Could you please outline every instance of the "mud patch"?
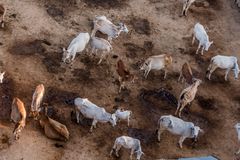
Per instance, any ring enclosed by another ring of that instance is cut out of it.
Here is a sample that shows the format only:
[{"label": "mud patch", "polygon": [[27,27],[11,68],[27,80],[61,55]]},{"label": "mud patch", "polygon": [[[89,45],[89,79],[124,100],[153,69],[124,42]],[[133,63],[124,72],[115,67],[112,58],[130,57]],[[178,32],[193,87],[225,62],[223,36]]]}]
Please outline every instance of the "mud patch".
[{"label": "mud patch", "polygon": [[77,93],[67,91],[63,90],[53,87],[48,87],[46,90],[46,96],[44,98],[44,102],[48,103],[49,107],[51,105],[57,105],[59,104],[66,105],[65,101],[67,100],[71,100],[77,97],[79,97],[79,94]]},{"label": "mud patch", "polygon": [[87,4],[88,7],[97,8],[103,8],[107,9],[116,8],[122,8],[127,6],[127,4],[128,0],[83,0],[84,3]]},{"label": "mud patch", "polygon": [[56,20],[59,20],[64,18],[64,14],[63,10],[58,7],[55,5],[50,5],[45,7],[47,8],[47,13],[51,16]]},{"label": "mud patch", "polygon": [[15,85],[13,81],[13,80],[7,77],[3,79],[3,83],[1,84],[0,85],[0,120],[9,120],[9,119],[11,112],[11,107],[13,96],[14,94],[15,96],[14,87],[15,89]]},{"label": "mud patch", "polygon": [[144,41],[144,47],[143,45],[144,49],[146,49],[148,51],[152,51],[154,47],[154,43],[153,45],[152,41]]},{"label": "mud patch", "polygon": [[223,8],[223,4],[221,0],[207,0],[210,5],[210,7],[214,9],[215,10],[221,10]]},{"label": "mud patch", "polygon": [[216,102],[214,98],[205,98],[202,96],[198,96],[197,99],[198,103],[200,106],[201,107],[204,109],[209,110],[217,110],[216,103],[215,105]]},{"label": "mud patch", "polygon": [[39,54],[43,54],[46,50],[44,46],[43,45],[43,44],[50,45],[51,45],[51,43],[45,40],[32,40],[34,41],[22,42],[17,42],[10,48],[8,50],[11,54],[16,55],[21,55],[26,56],[33,55],[38,53]]},{"label": "mud patch", "polygon": [[147,19],[137,18],[135,17],[130,20],[130,24],[132,25],[134,30],[135,30],[136,33],[141,34],[149,35],[151,34],[151,30],[150,23]]},{"label": "mud patch", "polygon": [[91,84],[94,80],[95,79],[91,78],[91,74],[89,70],[81,69],[74,69],[72,72],[72,73],[76,80],[82,82],[87,83],[91,82]]},{"label": "mud patch", "polygon": [[66,72],[66,68],[61,67],[61,58],[62,57],[58,56],[62,54],[55,52],[51,53],[47,53],[49,54],[44,56],[46,57],[42,59],[42,63],[44,64],[48,72],[51,73],[57,74],[60,73],[64,73]]},{"label": "mud patch", "polygon": [[154,131],[149,131],[144,129],[130,128],[128,130],[128,134],[131,138],[132,137],[139,139],[142,143],[146,144],[150,145],[148,144],[154,144],[152,143],[156,142],[156,133],[155,135]]},{"label": "mud patch", "polygon": [[[92,124],[92,119],[83,118],[81,122],[80,123],[82,126],[87,127],[91,126]],[[77,122],[76,114],[75,111],[71,111],[71,121],[76,124],[79,125]],[[82,115],[81,114],[80,112],[80,115],[81,116],[84,116]]]},{"label": "mud patch", "polygon": [[131,43],[124,43],[123,46],[124,44],[124,48],[125,46],[128,52],[126,55],[128,58],[134,58],[145,55],[146,54],[146,50],[143,48],[135,44]]}]

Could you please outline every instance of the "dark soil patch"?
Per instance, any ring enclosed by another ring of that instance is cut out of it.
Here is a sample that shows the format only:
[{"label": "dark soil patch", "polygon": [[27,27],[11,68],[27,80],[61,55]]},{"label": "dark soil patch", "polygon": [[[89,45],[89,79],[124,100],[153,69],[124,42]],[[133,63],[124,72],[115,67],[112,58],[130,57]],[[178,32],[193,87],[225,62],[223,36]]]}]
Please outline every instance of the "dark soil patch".
[{"label": "dark soil patch", "polygon": [[55,18],[59,17],[60,18],[64,18],[64,14],[63,10],[59,8],[55,5],[50,5],[45,7],[47,7],[47,13],[51,16]]},{"label": "dark soil patch", "polygon": [[135,18],[132,18],[130,22],[133,27],[133,28],[135,31],[136,32],[140,34],[150,35],[151,34],[151,30],[150,23],[147,19],[137,18],[133,17]]},{"label": "dark soil patch", "polygon": [[128,52],[126,55],[128,58],[134,58],[145,55],[146,51],[145,49],[135,44],[131,43],[124,43],[123,45],[125,46]]},{"label": "dark soil patch", "polygon": [[221,10],[223,8],[223,4],[221,0],[207,0],[210,5],[210,7],[211,7],[215,10]]},{"label": "dark soil patch", "polygon": [[154,43],[153,45],[152,41],[144,41],[144,47],[143,45],[144,49],[146,49],[148,51],[152,51],[154,47]]},{"label": "dark soil patch", "polygon": [[76,77],[77,80],[82,82],[86,82],[87,83],[93,81],[92,77],[91,79],[91,74],[89,70],[81,69],[74,69],[72,72],[73,76]]},{"label": "dark soil patch", "polygon": [[107,9],[116,8],[122,8],[127,6],[127,4],[128,0],[83,0],[84,2],[85,3],[86,3],[88,7],[97,8],[103,8]]},{"label": "dark soil patch", "polygon": [[[80,121],[80,124],[86,127],[88,127],[92,125],[92,119],[83,118],[82,121],[81,123]],[[77,122],[76,114],[75,111],[71,111],[71,121],[76,124],[79,125]],[[80,115],[81,116],[84,116],[82,115],[81,114],[80,112]]]},{"label": "dark soil patch", "polygon": [[11,79],[7,77],[3,79],[3,83],[1,84],[0,85],[0,119],[3,120],[9,120],[9,119],[11,112],[11,107],[13,96],[15,92],[14,91],[15,85],[12,79]]},{"label": "dark soil patch", "polygon": [[215,99],[213,98],[205,98],[201,96],[199,96],[195,99],[197,99],[198,103],[200,106],[201,107],[204,109],[209,110],[216,110],[217,108],[215,103],[216,103]]},{"label": "dark soil patch", "polygon": [[139,139],[142,143],[146,144],[150,145],[148,144],[154,144],[152,143],[156,142],[156,135],[154,131],[148,131],[144,129],[130,128],[128,130],[128,134],[131,138],[132,137]]},{"label": "dark soil patch", "polygon": [[77,93],[67,91],[63,90],[53,87],[48,87],[46,90],[46,95],[44,99],[44,103],[45,101],[49,106],[51,105],[55,105],[62,104],[66,105],[65,101],[67,100],[71,100],[74,99],[80,95]]},{"label": "dark soil patch", "polygon": [[58,55],[62,55],[61,54],[57,52],[53,52],[51,53],[47,53],[49,54],[44,56],[46,57],[42,59],[42,62],[45,66],[48,72],[51,73],[57,74],[60,73],[64,73],[66,72],[66,68],[61,67],[61,57]]},{"label": "dark soil patch", "polygon": [[102,38],[107,40],[108,39],[108,35],[106,34],[104,34],[99,31],[97,31],[95,35],[97,37]]},{"label": "dark soil patch", "polygon": [[43,54],[46,50],[43,45],[44,44],[46,44],[46,41],[48,46],[49,44],[50,43],[45,40],[32,40],[34,41],[23,42],[21,41],[17,42],[8,50],[11,54],[16,55],[21,55],[26,56],[33,55],[37,53],[39,54]]}]

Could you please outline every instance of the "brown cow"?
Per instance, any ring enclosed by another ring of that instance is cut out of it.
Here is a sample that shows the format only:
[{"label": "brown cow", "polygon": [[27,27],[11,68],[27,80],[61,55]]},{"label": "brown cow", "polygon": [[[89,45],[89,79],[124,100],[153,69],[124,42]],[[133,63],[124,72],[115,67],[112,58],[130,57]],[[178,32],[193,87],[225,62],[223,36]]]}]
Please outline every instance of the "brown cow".
[{"label": "brown cow", "polygon": [[26,112],[23,102],[18,98],[14,98],[12,104],[11,119],[15,124],[16,122],[15,128],[13,132],[14,135],[16,140],[19,139],[19,135],[22,130],[25,126],[26,122]]},{"label": "brown cow", "polygon": [[45,135],[49,138],[52,139],[60,140],[63,141],[67,141],[69,138],[69,132],[66,126],[48,117],[49,116],[42,115],[40,120],[39,121],[39,122],[41,126],[44,130]]},{"label": "brown cow", "polygon": [[191,67],[189,63],[187,62],[183,64],[182,67],[181,72],[180,70],[180,75],[178,81],[179,81],[181,80],[183,84],[184,80],[188,85],[191,85],[193,83],[193,79],[194,79]]},{"label": "brown cow", "polygon": [[120,93],[122,88],[125,88],[125,83],[130,81],[131,82],[133,83],[135,78],[134,75],[129,72],[129,70],[127,70],[122,60],[119,60],[117,63],[117,72],[119,76],[119,80],[120,84],[119,93]]}]

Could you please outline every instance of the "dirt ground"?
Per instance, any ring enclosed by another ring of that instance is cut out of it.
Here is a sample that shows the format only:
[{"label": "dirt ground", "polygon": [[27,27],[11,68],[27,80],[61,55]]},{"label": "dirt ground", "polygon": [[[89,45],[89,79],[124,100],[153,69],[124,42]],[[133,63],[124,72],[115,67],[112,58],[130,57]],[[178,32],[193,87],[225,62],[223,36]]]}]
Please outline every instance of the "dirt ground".
[{"label": "dirt ground", "polygon": [[[240,158],[234,155],[238,147],[236,131],[233,127],[240,118],[240,80],[234,80],[232,71],[229,75],[229,82],[223,80],[224,71],[218,70],[212,75],[212,81],[205,80],[205,73],[211,57],[218,54],[239,56],[240,46],[240,10],[234,5],[232,0],[199,0],[190,8],[188,17],[179,17],[182,6],[180,2],[173,0],[23,0],[19,1],[7,0],[0,0],[7,7],[6,22],[6,28],[0,30],[0,70],[6,70],[6,77],[0,87],[0,160],[75,160],[79,159],[88,160],[125,160],[129,158],[129,151],[122,149],[119,158],[108,156],[116,136],[127,135],[140,139],[144,153],[143,160],[153,160],[165,158],[173,159],[183,157],[214,155],[223,160],[236,160]],[[158,144],[155,132],[158,118],[162,115],[174,114],[176,107],[159,98],[147,97],[148,101],[141,96],[146,90],[153,90],[163,87],[177,97],[185,86],[177,81],[181,66],[185,61],[189,61],[195,72],[196,76],[203,80],[196,97],[191,106],[183,114],[183,120],[191,121],[203,128],[205,133],[200,135],[198,143],[193,146],[191,139],[186,140],[182,150],[177,145],[178,137],[165,132],[162,136],[162,141]],[[124,22],[130,30],[129,34],[122,33],[119,38],[113,40],[113,54],[103,61],[101,65],[97,66],[97,58],[90,59],[86,54],[78,55],[72,65],[61,64],[62,47],[67,47],[71,40],[80,32],[91,32],[92,20],[96,15],[105,15],[115,23]],[[45,84],[46,94],[43,101],[50,107],[50,116],[66,125],[70,132],[70,139],[67,143],[51,140],[46,138],[37,121],[29,118],[19,140],[12,141],[12,133],[14,126],[10,121],[11,104],[13,97],[19,97],[25,104],[28,111],[30,107],[32,95],[36,86],[41,83]],[[120,122],[114,129],[108,124],[99,124],[93,133],[88,133],[90,121],[80,125],[76,124],[73,112],[74,108],[66,102],[78,96],[86,97],[98,105],[105,107],[108,112],[114,112],[116,107],[122,107],[133,111],[133,117],[129,128],[125,122]],[[152,55],[170,53],[174,60],[173,66],[166,80],[163,80],[163,71],[150,72],[149,77],[145,80],[138,68],[144,59]],[[197,21],[208,28],[209,38],[215,42],[204,56],[194,54],[198,44],[191,45],[192,28]],[[138,77],[137,81],[122,93],[118,95],[118,85],[116,69],[116,63],[119,58],[123,60],[133,73]]]}]

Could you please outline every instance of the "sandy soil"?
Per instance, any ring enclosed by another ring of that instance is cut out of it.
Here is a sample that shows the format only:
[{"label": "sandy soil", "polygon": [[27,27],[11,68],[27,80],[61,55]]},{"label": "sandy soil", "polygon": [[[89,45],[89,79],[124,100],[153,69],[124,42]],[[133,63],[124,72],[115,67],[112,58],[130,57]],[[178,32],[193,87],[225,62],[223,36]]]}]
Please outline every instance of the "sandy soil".
[{"label": "sandy soil", "polygon": [[[109,153],[116,137],[123,135],[129,135],[140,139],[142,143],[142,148],[145,153],[142,160],[151,160],[165,158],[173,158],[208,155],[212,154],[223,160],[240,159],[233,154],[238,147],[236,132],[233,126],[240,118],[240,96],[239,81],[234,80],[232,72],[229,76],[229,82],[223,80],[224,71],[219,70],[214,73],[211,82],[204,78],[206,69],[212,56],[219,54],[239,56],[240,44],[240,15],[239,10],[232,1],[218,0],[199,1],[192,6],[188,17],[179,17],[182,5],[174,0],[125,0],[121,1],[99,0],[23,0],[19,1],[7,0],[0,0],[7,7],[6,22],[6,28],[0,30],[0,70],[6,70],[6,78],[0,86],[0,160],[74,160],[78,159],[91,160],[103,160],[118,159],[114,157],[109,157]],[[157,89],[163,87],[177,97],[185,85],[177,82],[180,68],[185,61],[189,61],[194,69],[196,75],[204,81],[200,87],[196,97],[191,106],[183,114],[183,119],[194,122],[205,130],[205,134],[201,135],[197,144],[192,146],[192,140],[186,140],[181,151],[177,145],[178,137],[167,133],[163,134],[162,142],[158,143],[155,132],[157,121],[161,115],[174,114],[175,108],[162,99],[149,97],[147,102],[140,96],[144,89]],[[98,59],[91,59],[86,55],[78,55],[72,65],[61,64],[62,47],[67,47],[70,41],[80,32],[91,32],[92,20],[95,15],[104,15],[110,18],[115,23],[121,21],[125,22],[130,30],[130,34],[123,34],[113,41],[114,53],[118,58],[111,56],[100,65],[96,66]],[[35,88],[40,82],[46,86],[46,93],[44,100],[51,110],[51,117],[67,125],[70,132],[70,140],[66,143],[51,140],[45,137],[38,123],[31,119],[27,119],[27,124],[18,141],[12,141],[12,131],[15,125],[9,122],[12,98],[16,96],[23,100],[28,111],[30,107],[32,94]],[[77,96],[86,97],[96,104],[105,107],[107,111],[112,112],[119,106],[133,111],[133,117],[129,129],[124,121],[120,123],[114,129],[108,124],[99,124],[97,129],[93,133],[89,133],[89,121],[81,125],[76,124],[74,117],[71,113],[74,109],[64,101],[70,100]],[[142,73],[138,69],[139,64],[146,58],[153,54],[170,53],[175,59],[167,80],[163,80],[163,72],[151,72],[146,80],[142,77]],[[204,56],[195,55],[196,44],[191,47],[191,30],[197,21],[207,26],[209,35],[214,44]],[[119,58],[123,60],[134,74],[138,77],[137,81],[122,93],[118,94],[118,84],[116,70],[116,63]],[[129,151],[121,150],[119,160],[128,160]]]}]

